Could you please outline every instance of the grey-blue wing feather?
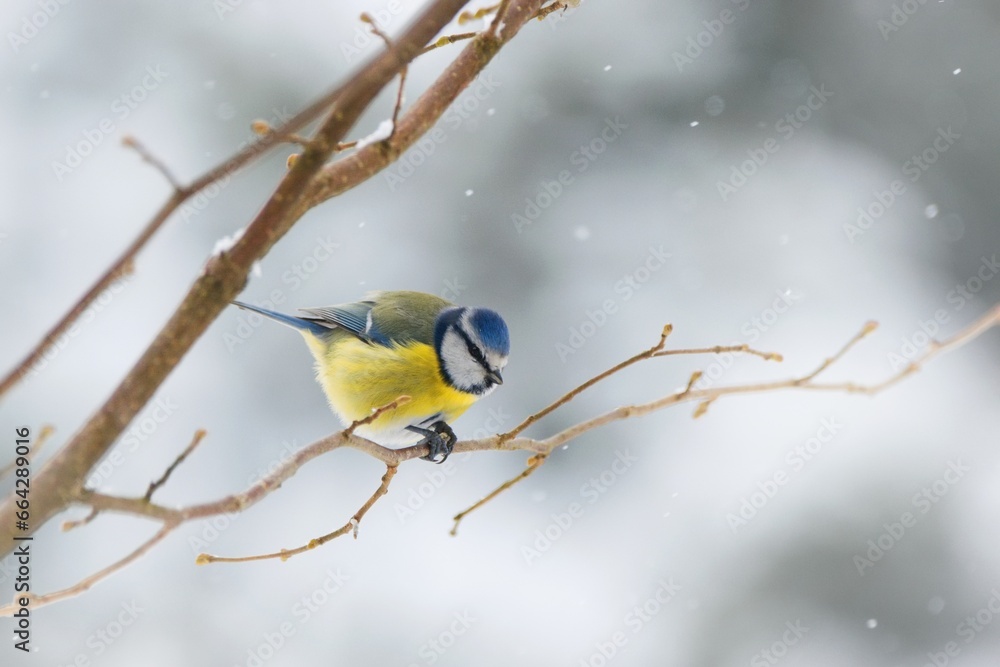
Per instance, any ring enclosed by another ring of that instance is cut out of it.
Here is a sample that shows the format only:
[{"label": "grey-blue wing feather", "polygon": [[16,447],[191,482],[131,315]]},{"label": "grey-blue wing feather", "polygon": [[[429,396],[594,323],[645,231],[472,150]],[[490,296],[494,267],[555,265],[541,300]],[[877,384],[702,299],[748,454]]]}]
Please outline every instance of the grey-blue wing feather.
[{"label": "grey-blue wing feather", "polygon": [[378,330],[372,328],[370,314],[376,302],[370,301],[362,301],[325,307],[300,309],[305,315],[304,319],[316,322],[330,328],[338,327],[354,335],[365,342],[380,344],[384,345],[388,343]]},{"label": "grey-blue wing feather", "polygon": [[318,308],[302,309],[305,319],[333,329],[339,327],[366,342],[387,346],[415,341],[433,345],[435,319],[441,310],[453,304],[434,295],[410,291],[387,291],[372,293],[363,301]]}]

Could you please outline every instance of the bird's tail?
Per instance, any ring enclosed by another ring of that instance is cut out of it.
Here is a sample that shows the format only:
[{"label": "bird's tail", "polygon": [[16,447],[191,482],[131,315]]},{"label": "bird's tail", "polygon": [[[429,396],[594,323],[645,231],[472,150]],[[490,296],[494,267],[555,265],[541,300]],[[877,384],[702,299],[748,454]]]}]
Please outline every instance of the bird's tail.
[{"label": "bird's tail", "polygon": [[233,304],[243,309],[254,312],[301,331],[306,331],[316,335],[329,333],[330,329],[310,320],[281,313],[238,301],[232,301]]}]

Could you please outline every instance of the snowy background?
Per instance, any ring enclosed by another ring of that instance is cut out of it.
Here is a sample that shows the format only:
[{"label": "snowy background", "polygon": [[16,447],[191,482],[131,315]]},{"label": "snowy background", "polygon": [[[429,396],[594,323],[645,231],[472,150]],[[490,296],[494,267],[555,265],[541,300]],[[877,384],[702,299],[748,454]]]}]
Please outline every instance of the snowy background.
[{"label": "snowy background", "polygon": [[[745,342],[786,356],[786,362],[676,358],[647,363],[599,386],[530,431],[540,437],[604,410],[670,393],[701,368],[718,384],[788,377],[811,369],[873,318],[882,328],[830,373],[830,379],[878,381],[931,335],[949,336],[999,302],[1000,6],[987,1],[645,0],[624,3],[588,1],[567,15],[528,25],[440,124],[439,138],[362,186],[310,212],[265,258],[243,297],[258,301],[278,292],[286,310],[353,300],[369,289],[417,289],[500,310],[512,327],[513,351],[504,386],[455,424],[462,437],[508,428],[567,389],[654,342],[666,321],[675,324],[674,347]],[[688,405],[592,432],[553,457],[540,473],[467,519],[458,538],[449,537],[450,517],[523,467],[524,454],[454,456],[448,466],[409,463],[364,523],[358,540],[341,540],[287,562],[194,567],[197,552],[240,555],[296,546],[343,523],[375,488],[383,469],[355,451],[315,460],[266,501],[238,516],[188,524],[144,558],[79,598],[36,611],[31,657],[0,646],[2,665],[86,666],[485,665],[994,665],[1000,645],[999,334],[994,331],[877,397],[787,392],[724,399],[695,422]],[[170,193],[164,179],[119,142],[137,136],[186,183],[249,141],[254,118],[278,122],[339,82],[377,49],[356,18],[365,9],[396,35],[421,2],[68,2],[15,0],[3,5],[0,259],[1,367],[10,369],[114,258]],[[210,434],[157,498],[185,506],[241,490],[285,455],[336,429],[299,338],[279,326],[245,329],[242,312],[229,308],[189,353],[92,480],[103,490],[140,495],[201,427]],[[5,397],[0,412],[7,439],[15,425],[56,426],[50,456],[103,401],[171,314],[218,240],[248,223],[282,176],[287,147],[185,206],[138,258],[136,274],[95,305],[34,375]],[[57,527],[79,509],[49,523],[36,537],[33,575],[38,591],[59,589],[117,559],[156,530],[150,522],[112,515],[65,535]],[[409,75],[411,100],[458,51],[457,45],[422,58]],[[389,115],[394,92],[385,94],[354,130],[363,137]],[[4,600],[13,589],[8,559],[0,569]]]}]

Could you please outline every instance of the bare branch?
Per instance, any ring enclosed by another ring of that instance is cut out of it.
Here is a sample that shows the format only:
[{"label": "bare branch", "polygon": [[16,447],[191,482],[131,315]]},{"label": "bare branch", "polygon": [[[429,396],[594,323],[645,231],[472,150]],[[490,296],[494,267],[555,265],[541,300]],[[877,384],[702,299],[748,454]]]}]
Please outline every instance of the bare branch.
[{"label": "bare branch", "polygon": [[970,326],[942,342],[931,341],[926,352],[913,361],[900,372],[879,383],[867,385],[851,383],[832,383],[824,384],[812,383],[804,388],[817,390],[834,391],[872,395],[877,394],[899,382],[909,375],[919,370],[932,359],[943,353],[956,350],[974,340],[993,327],[1000,325],[1000,305],[997,305]]},{"label": "bare branch", "polygon": [[744,353],[754,355],[767,360],[782,361],[780,354],[755,350],[746,345],[714,346],[715,347],[669,350],[663,350],[667,338],[673,330],[672,324],[666,324],[662,332],[659,342],[649,349],[638,354],[616,365],[604,372],[585,382],[542,410],[530,416],[523,422],[510,431],[499,436],[502,441],[510,440],[522,432],[532,424],[541,419],[568,402],[590,387],[608,377],[617,373],[634,364],[646,359],[676,355],[717,354],[725,352]]},{"label": "bare branch", "polygon": [[[259,136],[267,136],[275,131],[267,121],[261,119],[257,119],[251,122],[251,130]],[[295,133],[286,133],[283,140],[284,142],[297,144],[304,147],[308,146],[310,140]]]},{"label": "bare branch", "polygon": [[510,440],[534,423],[570,401],[585,390],[606,378],[640,361],[650,358],[662,349],[673,328],[672,324],[666,324],[663,329],[659,341],[649,349],[633,356],[585,382],[572,390],[542,410],[533,414],[511,430],[499,436],[501,441]]},{"label": "bare branch", "polygon": [[[186,186],[173,183],[174,191],[133,241],[57,323],[50,328],[27,354],[0,382],[0,398],[22,379],[41,358],[44,353],[86,310],[117,278],[130,272],[136,256],[162,226],[182,204],[210,185],[233,174],[275,146],[289,140],[298,143],[306,141],[294,134],[327,112],[345,91],[344,85],[323,95],[279,128],[264,135],[260,139],[206,172]],[[465,2],[441,0],[436,2],[424,12],[424,18],[435,17],[451,12],[453,17]],[[444,20],[426,39],[409,59],[424,52],[423,48],[434,34],[449,22]],[[519,4],[532,8],[532,17],[536,16],[541,0],[519,0]],[[408,42],[419,35],[412,33],[404,41]],[[495,51],[482,62],[484,67]],[[514,28],[519,28],[525,21],[519,21]],[[386,59],[386,53],[375,62]],[[360,76],[351,81],[357,81],[364,77]],[[420,31],[420,37],[427,32]]]},{"label": "bare branch", "polygon": [[767,361],[775,361],[779,362],[783,361],[783,357],[780,353],[759,351],[750,347],[746,344],[723,346],[722,345],[704,348],[693,348],[670,350],[662,350],[652,355],[652,357],[659,357],[679,355],[712,354],[719,354],[728,352],[748,354],[759,357]]},{"label": "bare branch", "polygon": [[[692,375],[686,387],[680,391],[649,403],[622,407],[572,426],[544,440],[538,441],[522,438],[518,438],[507,443],[515,448],[522,448],[529,443],[535,444],[546,456],[534,457],[536,467],[545,461],[549,452],[589,431],[620,420],[642,416],[682,402],[699,401],[692,417],[698,418],[704,415],[712,403],[724,396],[739,394],[758,393],[786,389],[798,389],[847,392],[874,395],[890,387],[917,370],[934,357],[944,352],[958,348],[973,340],[992,327],[1000,325],[1000,304],[964,330],[943,342],[932,342],[925,353],[902,370],[879,383],[870,385],[851,383],[820,384],[812,381],[839,360],[860,341],[876,329],[877,323],[869,322],[839,351],[807,375],[782,381],[694,390],[694,385],[699,378],[699,373]],[[465,513],[480,507],[524,477],[520,477],[510,480],[469,509]],[[664,335],[658,345],[611,369],[616,372],[629,363],[658,355],[656,348],[665,342]],[[521,474],[526,477],[535,470],[526,470]],[[611,374],[606,372],[596,377],[603,379]],[[781,358],[773,354],[764,358]],[[593,385],[592,380],[580,387]],[[497,437],[502,442],[506,434]],[[530,418],[522,424],[530,423]]]},{"label": "bare branch", "polygon": [[[28,594],[32,609],[78,595],[88,590],[94,585],[114,573],[122,569],[145,554],[168,535],[176,528],[176,524],[166,522],[156,534],[125,557],[105,568],[83,579],[77,583],[67,588],[43,595]],[[17,607],[16,602],[0,608],[0,616],[12,616]]]},{"label": "bare branch", "polygon": [[174,191],[136,237],[110,266],[80,298],[62,318],[46,332],[35,346],[0,382],[0,398],[20,381],[41,358],[46,350],[85,312],[87,308],[119,278],[132,272],[135,258],[153,236],[183,203],[210,185],[231,175],[292,134],[317,118],[332,104],[341,92],[339,88],[324,96],[292,118],[280,129],[267,135],[205,173],[187,186],[179,186],[174,182]]},{"label": "bare branch", "polygon": [[145,146],[134,137],[130,136],[125,136],[122,140],[123,145],[131,148],[137,152],[143,160],[152,165],[170,184],[174,188],[175,192],[182,191],[183,187],[163,161],[154,156]]},{"label": "bare branch", "polygon": [[461,522],[467,515],[483,506],[496,497],[519,482],[524,480],[536,471],[546,459],[548,455],[540,454],[536,454],[529,458],[526,464],[526,468],[516,476],[506,481],[491,492],[472,505],[457,514],[453,518],[453,526],[450,532],[450,536],[457,536],[458,529]]},{"label": "bare branch", "polygon": [[390,141],[395,133],[399,116],[404,100],[404,95],[406,79],[408,74],[408,68],[404,67],[400,72],[400,79],[397,94],[396,102],[394,106],[392,117],[392,129],[389,137]]},{"label": "bare branch", "polygon": [[[253,264],[271,248],[312,205],[305,194],[346,133],[379,92],[460,10],[465,0],[438,0],[431,2],[394,43],[339,89],[335,97],[336,107],[232,249],[211,259],[161,332],[101,408],[34,479],[36,529],[64,507],[78,499],[87,474],[195,342],[229,302],[239,293]],[[0,555],[13,549],[13,503],[10,497],[0,507]],[[512,34],[540,4],[539,0],[517,0],[511,6],[508,36]],[[458,86],[465,86],[499,49],[502,43],[487,40],[473,49],[480,69],[470,70]],[[357,179],[338,182],[339,189],[348,189],[368,178],[362,173]],[[428,128],[445,110],[447,103],[421,123]],[[172,211],[185,193],[175,193],[164,215]],[[369,146],[354,155],[359,157],[377,146]],[[263,145],[273,136],[268,135],[258,144]],[[146,230],[151,234],[160,222]],[[386,153],[379,143],[377,153]]]},{"label": "bare branch", "polygon": [[165,471],[159,479],[151,483],[148,488],[144,497],[145,501],[149,502],[156,490],[166,483],[173,472],[200,443],[207,433],[204,429],[199,429],[195,434],[191,442]]},{"label": "bare branch", "polygon": [[[536,471],[555,449],[589,431],[618,420],[637,417],[683,402],[698,401],[695,417],[704,413],[709,405],[723,396],[788,389],[819,390],[874,394],[886,389],[936,356],[966,344],[1000,323],[1000,304],[970,326],[943,342],[935,342],[906,368],[877,384],[865,385],[851,383],[821,384],[812,381],[843,356],[844,352],[871,331],[873,324],[869,323],[838,353],[810,374],[781,381],[695,390],[694,386],[699,378],[698,373],[693,374],[684,389],[649,403],[622,407],[572,426],[544,440],[519,437],[505,440],[501,435],[477,440],[461,441],[455,445],[454,452],[526,450],[533,453],[524,470],[454,517],[453,536],[463,519]],[[240,511],[257,502],[290,478],[307,462],[323,453],[345,446],[359,450],[383,462],[388,469],[378,489],[349,522],[337,530],[294,550],[254,557],[249,559],[289,557],[356,530],[361,519],[380,497],[385,494],[399,464],[426,455],[428,446],[415,446],[394,450],[363,439],[345,430],[307,446],[269,475],[246,491],[214,502],[178,509],[164,507],[150,502],[145,498],[125,498],[106,495],[87,490],[81,492],[77,502],[91,506],[92,512],[117,511],[162,521],[166,530],[193,519]],[[70,596],[64,592],[34,599],[36,603]],[[664,342],[669,329],[665,329],[658,344],[640,354],[648,355]],[[370,419],[400,403],[394,402],[374,412]],[[88,586],[79,585],[65,590],[80,592]],[[94,576],[105,576],[114,570],[107,570]],[[596,377],[606,378],[610,375],[605,372]],[[206,555],[210,562],[219,558]],[[730,348],[739,352],[739,346]]]},{"label": "bare branch", "polygon": [[822,373],[848,353],[850,350],[864,338],[874,332],[878,328],[878,323],[873,321],[868,321],[865,326],[834,355],[826,359],[811,373],[799,379],[800,384],[804,384],[809,382]]},{"label": "bare branch", "polygon": [[227,562],[232,563],[274,559],[287,560],[296,555],[318,547],[351,531],[356,540],[359,523],[375,503],[387,493],[389,485],[397,470],[397,466],[389,464],[379,486],[374,493],[344,526],[330,533],[314,539],[302,546],[289,550],[283,550],[279,552],[243,557],[221,557],[203,553],[197,557],[196,564],[202,565],[217,562]]},{"label": "bare branch", "polygon": [[[303,144],[303,151],[289,162],[289,171],[233,248],[212,258],[159,335],[97,413],[42,470],[31,485],[38,498],[34,514],[40,525],[69,504],[89,505],[91,514],[71,525],[83,525],[103,511],[130,513],[163,523],[156,536],[120,561],[66,590],[33,599],[36,604],[78,593],[139,557],[184,521],[229,512],[238,512],[261,500],[315,456],[347,445],[383,462],[387,468],[378,488],[347,524],[296,549],[246,558],[228,559],[202,554],[198,562],[235,561],[290,557],[356,530],[361,520],[387,490],[399,464],[426,454],[427,445],[392,450],[354,435],[356,429],[408,399],[404,396],[340,432],[312,444],[248,490],[213,502],[177,509],[152,503],[151,497],[200,441],[198,436],[142,497],[116,497],[84,488],[84,478],[226,304],[242,289],[251,266],[271,248],[308,209],[363,182],[385,167],[423,135],[525,22],[577,3],[554,2],[543,8],[541,0],[505,0],[476,12],[475,19],[496,12],[489,29],[467,37],[473,40],[404,114],[402,109],[407,63],[428,50],[428,44],[465,3],[459,0],[433,0],[398,39],[391,41],[372,23],[374,32],[386,40],[388,48],[349,81],[313,105],[311,120],[331,110],[313,138],[295,136],[294,120],[276,133],[267,128],[256,152],[240,153],[226,163],[238,168],[276,142],[290,140]],[[491,438],[456,443],[454,452],[522,449],[533,453],[525,470],[455,517],[453,535],[462,519],[530,475],[546,461],[555,448],[587,432],[617,420],[637,417],[683,402],[697,402],[696,417],[722,396],[787,389],[803,389],[875,394],[903,379],[941,352],[961,346],[1000,322],[1000,306],[975,324],[943,343],[933,343],[925,354],[898,373],[876,385],[818,383],[814,381],[875,328],[873,322],[808,375],[776,382],[696,389],[699,374],[691,375],[684,389],[644,404],[625,406],[573,426],[541,441],[517,436],[527,428],[595,384],[644,359],[670,355],[733,352],[753,354],[767,360],[780,360],[780,355],[753,350],[743,345],[683,350],[663,350],[670,328],[664,328],[659,343],[585,382],[510,431]],[[0,396],[18,381],[44,351],[115,277],[131,270],[136,254],[176,208],[195,192],[233,171],[227,168],[203,184],[180,187],[161,163],[150,160],[175,186],[173,195],[121,258],[11,374],[0,383]],[[398,74],[401,80],[393,113],[392,135],[331,164],[334,154],[348,145],[341,141],[373,99]],[[10,498],[0,508],[0,546],[12,547]]]},{"label": "bare branch", "polygon": [[318,204],[351,188],[355,184],[373,176],[390,164],[429,130],[461,93],[482,71],[504,44],[514,37],[525,22],[533,16],[541,2],[537,0],[513,0],[507,10],[504,33],[494,37],[484,32],[478,33],[437,79],[400,118],[394,129],[391,139],[367,146],[353,154],[325,167],[317,176],[300,202],[299,212],[303,213]]},{"label": "bare branch", "polygon": [[344,431],[348,435],[352,435],[359,427],[370,424],[386,412],[397,408],[410,401],[411,397],[403,395],[393,401],[383,406],[376,408],[371,414],[364,418],[354,422]]}]

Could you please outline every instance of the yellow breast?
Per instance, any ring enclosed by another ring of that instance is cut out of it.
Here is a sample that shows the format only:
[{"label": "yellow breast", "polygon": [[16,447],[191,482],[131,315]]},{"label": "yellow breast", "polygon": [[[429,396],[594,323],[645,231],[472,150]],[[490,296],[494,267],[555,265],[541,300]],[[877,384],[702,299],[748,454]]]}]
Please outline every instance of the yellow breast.
[{"label": "yellow breast", "polygon": [[404,395],[412,398],[408,403],[384,413],[370,425],[358,429],[359,436],[370,437],[383,444],[401,444],[417,441],[420,436],[402,431],[405,426],[418,423],[435,415],[447,422],[454,420],[468,409],[479,397],[455,389],[445,383],[439,371],[437,356],[433,348],[420,342],[391,347],[367,344],[352,336],[335,337],[326,342],[308,333],[303,334],[317,362],[317,376],[332,408],[346,425],[369,416],[374,409],[383,406]]}]

